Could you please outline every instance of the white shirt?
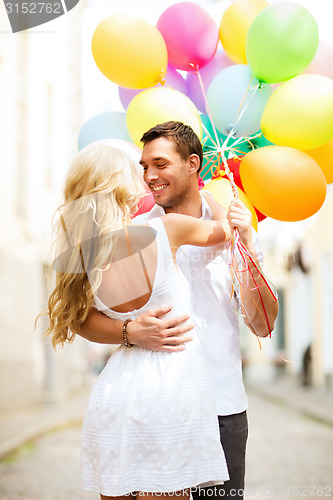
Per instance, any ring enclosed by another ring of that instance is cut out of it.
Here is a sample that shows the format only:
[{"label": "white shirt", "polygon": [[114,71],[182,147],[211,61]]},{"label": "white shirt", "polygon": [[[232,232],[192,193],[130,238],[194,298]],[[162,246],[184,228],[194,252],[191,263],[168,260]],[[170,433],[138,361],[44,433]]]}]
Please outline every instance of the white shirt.
[{"label": "white shirt", "polygon": [[[242,378],[242,368],[239,338],[239,327],[237,313],[238,304],[234,298],[230,301],[232,286],[227,253],[228,243],[213,247],[200,247],[184,245],[179,248],[176,257],[178,266],[190,284],[192,294],[193,318],[195,329],[198,334],[207,363],[207,367],[211,380],[218,415],[228,415],[242,412],[247,409],[247,399]],[[165,214],[164,209],[156,204],[149,213],[138,215],[133,222],[142,223]],[[201,195],[202,201],[202,219],[208,220],[212,219],[211,211],[205,199]],[[253,230],[254,245],[260,264],[262,264],[262,254],[256,232]]]}]

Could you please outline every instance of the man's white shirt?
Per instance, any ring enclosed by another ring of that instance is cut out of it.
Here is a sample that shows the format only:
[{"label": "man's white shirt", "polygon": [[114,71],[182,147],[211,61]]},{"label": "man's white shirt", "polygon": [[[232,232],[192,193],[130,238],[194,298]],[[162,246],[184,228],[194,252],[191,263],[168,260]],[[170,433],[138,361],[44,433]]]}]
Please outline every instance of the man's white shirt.
[{"label": "man's white shirt", "polygon": [[[239,337],[238,304],[234,297],[231,298],[232,290],[232,284],[227,251],[228,243],[213,247],[199,247],[187,245],[180,246],[176,256],[177,265],[188,281],[190,285],[192,297],[193,320],[196,331],[199,337],[206,360],[208,372],[210,376],[218,415],[227,415],[239,413],[247,409],[247,399],[242,378],[242,368]],[[132,222],[140,224],[165,214],[163,207],[156,205],[149,212],[138,216]],[[211,221],[212,217],[211,211],[205,199],[202,195],[202,219]],[[253,229],[253,237],[257,256],[262,266],[262,253],[256,233]]]}]

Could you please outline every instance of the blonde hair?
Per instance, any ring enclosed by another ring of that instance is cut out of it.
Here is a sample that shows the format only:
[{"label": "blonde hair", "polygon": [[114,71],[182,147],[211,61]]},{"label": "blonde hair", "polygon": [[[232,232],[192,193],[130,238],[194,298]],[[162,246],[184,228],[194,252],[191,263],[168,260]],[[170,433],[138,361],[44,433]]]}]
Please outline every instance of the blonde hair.
[{"label": "blonde hair", "polygon": [[48,310],[43,313],[49,315],[49,326],[45,332],[44,337],[51,337],[53,346],[73,341],[81,323],[86,319],[89,309],[94,302],[94,296],[100,285],[102,276],[102,270],[107,268],[110,263],[115,237],[112,232],[121,229],[131,213],[136,212],[138,202],[145,192],[132,160],[120,151],[110,146],[97,144],[88,146],[81,151],[71,164],[65,183],[63,204],[57,209],[53,226],[55,238],[53,245],[53,267],[56,271],[56,283],[48,301]]}]

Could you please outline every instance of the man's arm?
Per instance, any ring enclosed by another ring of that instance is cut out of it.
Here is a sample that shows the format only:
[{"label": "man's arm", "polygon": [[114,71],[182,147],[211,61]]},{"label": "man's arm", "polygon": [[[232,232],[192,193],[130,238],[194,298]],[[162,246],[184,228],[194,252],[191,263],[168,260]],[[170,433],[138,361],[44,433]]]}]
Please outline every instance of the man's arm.
[{"label": "man's arm", "polygon": [[242,310],[245,322],[252,332],[261,337],[265,337],[269,335],[274,328],[274,324],[278,311],[278,303],[277,299],[272,292],[267,282],[263,276],[259,261],[258,261],[252,237],[252,217],[250,212],[244,204],[238,200],[233,200],[227,213],[219,203],[215,201],[209,193],[201,191],[206,200],[211,210],[213,219],[222,221],[226,216],[231,228],[238,230],[241,241],[246,248],[248,254],[244,253],[245,261],[241,264],[239,276],[240,282],[240,294]]},{"label": "man's arm", "polygon": [[[189,315],[183,315],[171,318],[164,318],[162,317],[172,309],[169,305],[154,310],[150,310],[143,313],[127,325],[127,336],[129,343],[154,351],[167,351],[171,352],[180,351],[185,349],[185,343],[192,340],[192,336],[188,332],[193,328],[193,324],[187,322]],[[86,319],[81,325],[79,331],[74,332],[92,342],[107,344],[123,344],[123,339],[122,334],[123,322],[108,317],[94,307],[93,306],[90,310]]]},{"label": "man's arm", "polygon": [[230,227],[238,229],[240,240],[246,248],[246,252],[244,252],[244,261],[240,266],[240,293],[242,310],[245,322],[255,334],[261,337],[265,337],[269,335],[274,327],[274,323],[278,313],[278,301],[263,275],[256,253],[252,237],[252,219],[251,214],[247,208],[238,200],[234,200],[230,205],[227,217]]}]

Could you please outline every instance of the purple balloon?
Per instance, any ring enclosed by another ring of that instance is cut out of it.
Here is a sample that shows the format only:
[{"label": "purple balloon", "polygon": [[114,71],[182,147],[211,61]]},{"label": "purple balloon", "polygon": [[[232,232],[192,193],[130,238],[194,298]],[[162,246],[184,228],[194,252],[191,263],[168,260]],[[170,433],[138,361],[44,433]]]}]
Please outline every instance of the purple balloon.
[{"label": "purple balloon", "polygon": [[[181,74],[175,69],[171,66],[168,66],[167,70],[166,79],[166,85],[187,95],[187,85],[185,80]],[[139,93],[146,89],[130,89],[122,87],[118,87],[118,92],[121,103],[124,109],[127,110],[129,104],[134,97]],[[162,86],[160,83],[156,86]]]},{"label": "purple balloon", "polygon": [[118,86],[118,92],[121,103],[124,109],[127,110],[129,104],[134,97],[144,89],[130,89]]},{"label": "purple balloon", "polygon": [[[223,49],[219,48],[212,60],[201,69],[200,73],[204,89],[206,93],[211,82],[217,74],[227,67],[235,64],[232,60],[228,58]],[[207,113],[205,102],[198,75],[189,72],[186,79],[188,96],[196,106],[198,110],[203,113]]]}]

